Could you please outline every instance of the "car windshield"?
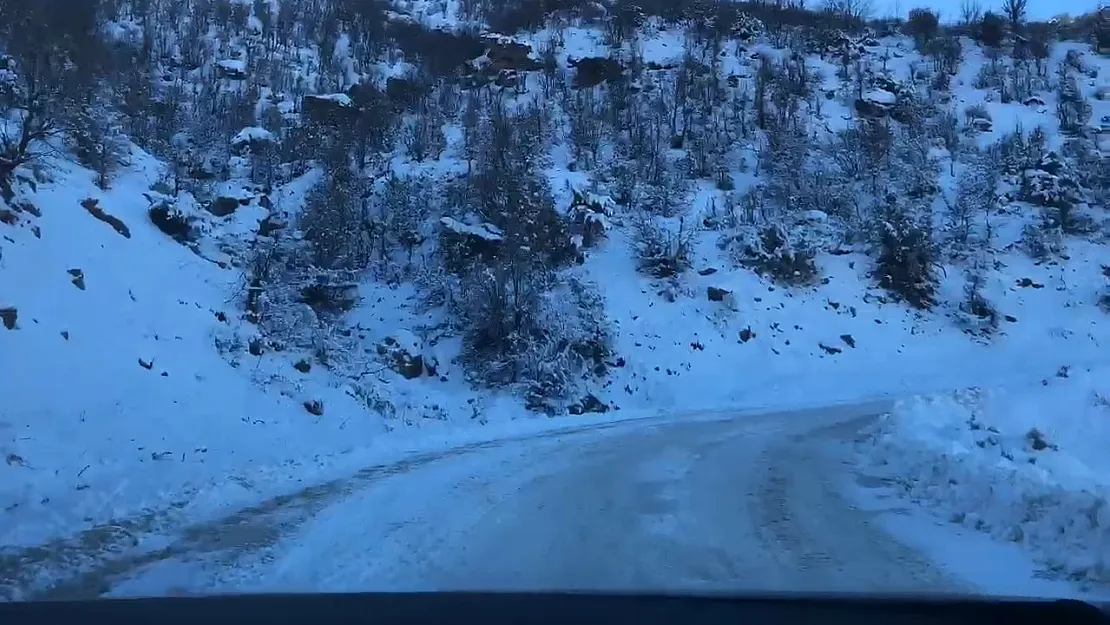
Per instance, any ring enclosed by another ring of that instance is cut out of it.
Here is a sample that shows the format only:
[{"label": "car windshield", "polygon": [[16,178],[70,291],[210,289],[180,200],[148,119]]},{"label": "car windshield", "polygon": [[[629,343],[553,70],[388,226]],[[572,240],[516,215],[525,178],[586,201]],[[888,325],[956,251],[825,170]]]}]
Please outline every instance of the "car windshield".
[{"label": "car windshield", "polygon": [[0,600],[341,591],[524,590],[915,593],[1110,598],[1110,79],[1110,11],[1089,0],[921,0],[374,0],[0,0]]}]

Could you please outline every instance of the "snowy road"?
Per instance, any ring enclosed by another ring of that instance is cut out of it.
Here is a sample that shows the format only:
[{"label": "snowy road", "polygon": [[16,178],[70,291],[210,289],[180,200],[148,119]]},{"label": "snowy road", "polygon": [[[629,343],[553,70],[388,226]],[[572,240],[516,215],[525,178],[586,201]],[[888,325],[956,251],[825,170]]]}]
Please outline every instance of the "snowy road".
[{"label": "snowy road", "polygon": [[946,573],[928,557],[894,538],[876,518],[892,513],[857,506],[842,493],[863,478],[854,475],[843,454],[856,432],[886,406],[874,404],[753,416],[703,415],[681,420],[647,420],[484,444],[368,472],[347,481],[296,495],[187,531],[184,537],[157,550],[107,561],[39,596],[65,597],[231,591],[514,589],[818,590],[976,592],[984,587]]},{"label": "snowy road", "polygon": [[157,564],[115,588],[115,594],[226,590],[505,589],[710,589],[966,591],[970,587],[937,570],[926,557],[892,539],[838,493],[838,481],[847,474],[834,452],[883,407],[875,404],[846,408],[730,418],[717,415],[684,422],[643,422],[514,442],[472,454],[454,455],[372,483],[318,513],[276,543],[227,563]]}]

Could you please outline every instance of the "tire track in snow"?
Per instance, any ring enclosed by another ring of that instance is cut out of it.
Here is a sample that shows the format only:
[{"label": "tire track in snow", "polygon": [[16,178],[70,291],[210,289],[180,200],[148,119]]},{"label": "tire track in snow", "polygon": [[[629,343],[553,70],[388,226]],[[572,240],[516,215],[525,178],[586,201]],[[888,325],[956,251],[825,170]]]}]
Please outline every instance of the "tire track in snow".
[{"label": "tire track in snow", "polygon": [[[114,584],[143,568],[161,562],[178,559],[192,559],[219,554],[233,560],[247,553],[261,551],[273,545],[323,509],[378,481],[407,473],[441,460],[499,448],[509,444],[541,440],[634,425],[647,421],[659,421],[659,416],[564,428],[480,442],[418,455],[395,462],[370,466],[351,475],[308,486],[290,493],[278,495],[214,520],[174,529],[173,515],[188,503],[181,501],[167,508],[95,526],[70,537],[59,538],[39,546],[0,549],[0,600],[63,600],[97,598],[109,591]],[[143,536],[174,534],[172,542],[160,548],[145,550],[135,549]]]}]

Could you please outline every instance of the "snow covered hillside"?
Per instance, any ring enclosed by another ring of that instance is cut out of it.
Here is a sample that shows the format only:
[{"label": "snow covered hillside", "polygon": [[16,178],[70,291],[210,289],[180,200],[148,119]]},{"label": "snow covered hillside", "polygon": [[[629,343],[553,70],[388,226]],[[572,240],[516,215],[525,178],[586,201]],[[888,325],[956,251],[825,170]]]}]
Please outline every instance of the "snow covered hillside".
[{"label": "snow covered hillside", "polygon": [[[792,407],[1003,386],[1025,394],[1060,372],[1108,366],[1110,295],[1110,63],[1105,16],[1087,15],[1044,24],[986,14],[941,27],[935,15],[918,9],[906,20],[868,21],[843,2],[816,10],[762,3],[570,1],[548,8],[534,2],[287,0],[95,2],[63,19],[51,2],[2,7],[0,35],[0,358],[0,545],[32,545],[108,522],[138,535],[350,471],[385,454],[591,419],[728,408]],[[979,408],[936,398],[905,403],[876,436],[874,458],[912,477],[928,471],[943,439],[919,439],[921,424],[950,423]],[[992,403],[982,414],[1002,432],[1066,427],[1050,412],[1008,423]],[[970,453],[947,464],[962,486],[981,475],[985,489],[1001,478]],[[969,491],[908,491],[967,513]],[[1107,434],[1076,416],[1075,439],[1103,445]],[[1009,506],[982,518],[992,528],[1018,526]],[[1055,458],[1093,458],[1061,438]],[[1088,494],[1072,494],[1067,506],[1088,506]],[[63,60],[46,72],[35,61],[45,57]],[[1098,531],[1068,537],[1070,550]],[[1049,553],[1048,538],[1028,543]]]},{"label": "snow covered hillside", "polygon": [[[0,277],[8,319],[0,355],[3,407],[0,422],[6,476],[0,483],[5,512],[2,537],[4,544],[43,539],[41,533],[132,513],[149,506],[180,505],[198,496],[234,497],[237,490],[254,489],[253,481],[284,480],[299,465],[316,463],[316,454],[336,455],[384,431],[381,420],[330,387],[332,382],[316,374],[268,370],[263,363],[247,361],[234,370],[216,349],[216,337],[231,333],[238,276],[172,242],[150,222],[145,194],[156,180],[157,163],[137,152],[132,165],[107,192],[96,189],[86,171],[59,163],[35,192],[11,202],[22,210],[3,234],[5,241]],[[288,394],[268,393],[257,384],[274,374],[291,381]],[[327,401],[328,419],[307,413],[302,401]],[[96,217],[116,218],[117,227]]]}]

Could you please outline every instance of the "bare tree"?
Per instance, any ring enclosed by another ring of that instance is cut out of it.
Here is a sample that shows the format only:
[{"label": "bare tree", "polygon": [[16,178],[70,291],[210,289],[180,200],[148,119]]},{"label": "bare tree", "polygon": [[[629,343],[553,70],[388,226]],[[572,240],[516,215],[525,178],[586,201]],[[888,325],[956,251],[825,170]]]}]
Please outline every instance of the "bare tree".
[{"label": "bare tree", "polygon": [[999,178],[999,170],[995,161],[985,155],[976,155],[957,179],[952,202],[945,196],[945,201],[948,206],[946,225],[948,240],[962,252],[967,252],[969,244],[988,244],[983,226],[995,201],[996,188]]},{"label": "bare tree", "polygon": [[0,130],[0,184],[6,184],[15,169],[34,160],[36,153],[34,149],[36,143],[61,131],[61,126],[54,114],[51,94],[37,78],[33,64],[17,74],[19,82],[7,86],[0,95],[0,113],[19,120],[13,132],[8,126]]},{"label": "bare tree", "polygon": [[32,162],[43,140],[63,131],[70,111],[76,108],[99,82],[98,76],[103,56],[97,33],[95,2],[63,6],[57,1],[17,2],[0,2],[0,37],[4,54],[0,62],[6,78],[0,82],[0,115],[9,122],[0,131],[0,182],[6,182],[17,167]]},{"label": "bare tree", "polygon": [[363,231],[364,217],[361,199],[364,189],[364,181],[352,173],[346,165],[337,165],[327,172],[322,182],[307,195],[305,208],[298,224],[304,234],[304,239],[310,246],[314,265],[323,269],[340,270],[356,270],[365,268],[368,264],[371,251]]},{"label": "bare tree", "polygon": [[825,0],[823,4],[824,10],[835,15],[844,21],[849,23],[865,21],[870,17],[873,11],[873,6],[871,0]]},{"label": "bare tree", "polygon": [[960,7],[960,18],[961,24],[968,26],[976,24],[981,20],[983,13],[982,5],[979,0],[962,0]]},{"label": "bare tree", "polygon": [[1016,32],[1025,20],[1028,0],[1003,0],[1002,9],[1009,21],[1012,29]]}]

